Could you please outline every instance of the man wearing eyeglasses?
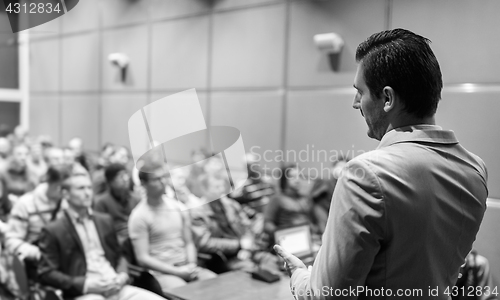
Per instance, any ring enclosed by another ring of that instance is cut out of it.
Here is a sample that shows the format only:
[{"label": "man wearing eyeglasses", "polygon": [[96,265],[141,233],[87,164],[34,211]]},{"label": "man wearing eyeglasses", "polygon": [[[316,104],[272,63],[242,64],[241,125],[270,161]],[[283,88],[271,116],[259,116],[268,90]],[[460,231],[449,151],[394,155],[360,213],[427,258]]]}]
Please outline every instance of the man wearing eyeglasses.
[{"label": "man wearing eyeglasses", "polygon": [[217,276],[212,272],[197,266],[197,252],[191,235],[191,220],[184,206],[178,201],[165,195],[168,179],[166,170],[160,163],[148,162],[148,172],[140,172],[139,177],[148,199],[139,203],[133,211],[129,219],[129,233],[137,260],[141,265],[149,269],[157,279],[164,291],[184,285],[189,281],[208,279]]}]

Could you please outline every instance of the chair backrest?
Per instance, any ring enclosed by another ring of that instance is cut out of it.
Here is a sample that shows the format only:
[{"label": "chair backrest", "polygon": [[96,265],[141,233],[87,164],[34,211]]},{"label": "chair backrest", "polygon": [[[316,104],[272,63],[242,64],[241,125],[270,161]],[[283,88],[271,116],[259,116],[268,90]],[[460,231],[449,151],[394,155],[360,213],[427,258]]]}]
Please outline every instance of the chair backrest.
[{"label": "chair backrest", "polygon": [[127,238],[122,245],[122,253],[127,261],[128,263],[128,272],[132,279],[132,285],[145,289],[164,297],[161,286],[154,276],[150,274],[148,270],[138,265],[133,246],[131,239]]},{"label": "chair backrest", "polygon": [[29,282],[24,263],[21,261],[17,255],[13,255],[13,259],[12,264],[14,275],[17,283],[19,287],[20,294],[20,298],[23,299],[28,299],[30,291],[29,286]]},{"label": "chair backrest", "polygon": [[133,246],[132,242],[130,238],[128,238],[123,242],[122,247],[122,253],[129,264],[136,265],[138,265],[133,247]]}]

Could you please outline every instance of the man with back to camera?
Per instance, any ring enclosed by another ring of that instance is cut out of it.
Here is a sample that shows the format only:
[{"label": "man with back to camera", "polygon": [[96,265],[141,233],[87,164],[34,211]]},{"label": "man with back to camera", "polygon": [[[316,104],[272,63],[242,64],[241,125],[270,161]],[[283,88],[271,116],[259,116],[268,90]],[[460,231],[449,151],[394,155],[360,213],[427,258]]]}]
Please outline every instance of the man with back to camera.
[{"label": "man with back to camera", "polygon": [[429,45],[430,40],[403,29],[395,29],[374,34],[358,46],[356,53],[358,65],[354,83],[357,93],[352,107],[359,109],[368,126],[368,136],[381,141],[376,150],[362,154],[348,163],[336,187],[322,245],[311,271],[296,257],[275,245],[275,250],[284,258],[291,281],[292,291],[298,299],[330,299],[342,294],[346,299],[391,297],[410,299],[449,299],[445,289],[451,290],[457,280],[459,270],[471,248],[486,208],[487,188],[487,170],[482,160],[462,147],[453,133],[435,125],[434,117],[440,97],[442,82],[440,67]]}]

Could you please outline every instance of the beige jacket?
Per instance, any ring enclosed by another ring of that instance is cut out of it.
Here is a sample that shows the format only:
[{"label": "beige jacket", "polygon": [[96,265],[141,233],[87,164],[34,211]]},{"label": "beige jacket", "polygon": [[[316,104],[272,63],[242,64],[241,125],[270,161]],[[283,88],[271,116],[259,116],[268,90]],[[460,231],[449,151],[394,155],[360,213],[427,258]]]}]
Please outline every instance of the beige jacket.
[{"label": "beige jacket", "polygon": [[452,131],[446,131],[437,126],[422,125],[395,129],[385,134],[376,150],[362,154],[349,162],[334,192],[329,218],[323,238],[322,246],[317,256],[311,272],[301,269],[295,272],[291,279],[291,285],[298,299],[332,299],[339,295],[343,295],[342,299],[382,299],[386,298],[403,299],[448,299],[445,290],[456,283],[460,266],[471,249],[486,208],[487,188],[487,171],[482,160],[462,147],[458,142]]}]

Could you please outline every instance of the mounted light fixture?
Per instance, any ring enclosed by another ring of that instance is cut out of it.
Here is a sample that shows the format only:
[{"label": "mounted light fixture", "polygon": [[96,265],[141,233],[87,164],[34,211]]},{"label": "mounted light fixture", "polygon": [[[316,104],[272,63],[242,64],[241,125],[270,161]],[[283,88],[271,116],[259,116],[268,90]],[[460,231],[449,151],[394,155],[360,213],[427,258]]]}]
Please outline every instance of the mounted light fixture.
[{"label": "mounted light fixture", "polygon": [[341,36],[335,33],[324,33],[322,34],[316,34],[314,37],[314,42],[317,48],[329,56],[330,66],[333,71],[338,71],[338,65],[340,54],[344,45],[344,41]]},{"label": "mounted light fixture", "polygon": [[129,57],[126,54],[122,53],[112,53],[108,55],[108,59],[111,63],[119,68],[121,73],[121,81],[124,83],[126,80],[127,69],[130,61]]}]

